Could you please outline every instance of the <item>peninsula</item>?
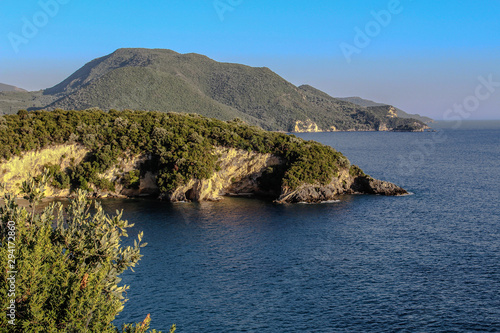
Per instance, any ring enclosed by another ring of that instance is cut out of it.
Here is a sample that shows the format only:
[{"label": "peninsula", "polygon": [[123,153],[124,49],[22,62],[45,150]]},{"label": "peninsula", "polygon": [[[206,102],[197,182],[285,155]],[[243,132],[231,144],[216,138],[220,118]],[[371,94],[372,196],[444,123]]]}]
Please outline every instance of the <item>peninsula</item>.
[{"label": "peninsula", "polygon": [[266,131],[258,127],[249,125],[238,119],[226,122],[194,114],[166,113],[162,112],[101,110],[67,111],[58,109],[54,111],[20,111],[14,115],[0,116],[0,182],[5,184],[4,191],[19,195],[22,182],[31,177],[39,177],[44,170],[50,174],[51,180],[47,195],[53,197],[68,197],[78,189],[88,190],[95,197],[151,195],[168,201],[217,201],[228,195],[248,195],[263,196],[280,203],[317,202],[332,200],[343,194],[361,193],[391,195],[402,195],[408,192],[392,183],[372,179],[334,148],[312,141],[306,141],[293,135]]}]

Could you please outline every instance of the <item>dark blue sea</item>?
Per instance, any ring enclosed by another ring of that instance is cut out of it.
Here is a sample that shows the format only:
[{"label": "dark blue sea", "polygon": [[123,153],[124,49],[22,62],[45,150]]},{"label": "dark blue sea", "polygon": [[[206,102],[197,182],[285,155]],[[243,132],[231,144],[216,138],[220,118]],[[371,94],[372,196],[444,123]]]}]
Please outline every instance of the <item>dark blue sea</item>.
[{"label": "dark blue sea", "polygon": [[407,197],[391,197],[361,195],[345,196],[335,203],[282,205],[255,199],[229,198],[219,203],[186,203],[174,204],[144,199],[103,201],[106,210],[124,209],[124,217],[134,224],[130,238],[142,229],[147,246],[142,251],[144,257],[133,272],[123,274],[123,282],[129,285],[128,302],[114,324],[142,321],[150,312],[152,328],[167,330],[175,322],[179,333],[232,332],[500,332],[500,122],[467,122],[457,128],[436,124],[437,132],[415,133],[389,133],[383,132],[302,134],[302,138],[318,141],[336,148],[373,177],[395,182],[413,193]]}]

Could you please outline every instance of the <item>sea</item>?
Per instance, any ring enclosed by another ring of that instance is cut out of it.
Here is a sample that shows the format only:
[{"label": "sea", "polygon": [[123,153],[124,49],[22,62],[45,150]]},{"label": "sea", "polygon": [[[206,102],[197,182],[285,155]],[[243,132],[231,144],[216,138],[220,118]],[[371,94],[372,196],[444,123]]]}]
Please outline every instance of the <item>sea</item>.
[{"label": "sea", "polygon": [[370,195],[350,195],[333,202],[318,204],[277,204],[259,199],[229,198],[217,203],[169,203],[150,199],[104,200],[103,205],[109,213],[123,209],[125,218],[136,225],[131,229],[129,243],[141,230],[148,245],[142,249],[143,258],[135,269],[124,273],[122,283],[130,286],[125,307],[114,323],[119,326],[123,323],[140,322],[150,313],[152,328],[167,331],[175,322],[178,333],[245,332],[500,332],[500,121],[483,122],[437,123],[432,125],[435,131],[419,133],[373,132],[304,133],[297,136],[332,146],[373,177],[396,183],[411,192],[409,196],[393,197]]}]

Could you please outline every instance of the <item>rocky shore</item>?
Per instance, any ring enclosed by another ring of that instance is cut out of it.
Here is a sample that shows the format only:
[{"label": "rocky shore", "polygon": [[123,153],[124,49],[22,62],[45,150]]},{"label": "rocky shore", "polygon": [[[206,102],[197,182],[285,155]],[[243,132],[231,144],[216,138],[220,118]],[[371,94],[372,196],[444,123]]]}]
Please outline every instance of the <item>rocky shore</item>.
[{"label": "rocky shore", "polygon": [[[406,190],[394,184],[376,179],[363,174],[353,174],[351,169],[343,169],[327,184],[311,184],[305,183],[293,189],[284,186],[272,189],[263,180],[263,175],[268,168],[283,166],[285,161],[279,157],[271,154],[264,154],[231,148],[215,147],[215,153],[218,157],[219,170],[214,173],[209,179],[192,179],[185,184],[178,187],[171,193],[161,193],[156,183],[156,174],[147,171],[140,177],[138,186],[134,188],[127,188],[123,186],[123,178],[127,172],[141,169],[141,164],[147,161],[148,157],[138,155],[120,159],[116,165],[100,176],[106,179],[114,184],[114,191],[94,190],[91,194],[95,198],[152,196],[173,202],[188,201],[220,201],[226,196],[262,196],[279,203],[296,203],[300,202],[317,203],[337,199],[340,195],[351,194],[372,194],[394,196],[409,194]],[[6,184],[6,190],[21,197],[19,184],[30,177],[41,173],[44,165],[55,164],[66,167],[70,161],[82,160],[89,151],[78,145],[62,145],[24,154],[22,157],[15,158],[0,165],[0,181]],[[71,196],[70,190],[59,190],[49,186],[45,196],[57,198]]]}]

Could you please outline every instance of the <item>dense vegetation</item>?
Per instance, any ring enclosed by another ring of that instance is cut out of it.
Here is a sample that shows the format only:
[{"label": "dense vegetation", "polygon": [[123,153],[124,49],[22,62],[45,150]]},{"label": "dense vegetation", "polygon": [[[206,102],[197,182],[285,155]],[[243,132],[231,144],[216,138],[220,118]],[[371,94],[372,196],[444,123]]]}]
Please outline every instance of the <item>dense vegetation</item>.
[{"label": "dense vegetation", "polygon": [[[111,54],[91,61],[58,85],[38,93],[0,93],[0,111],[11,113],[19,109],[53,109],[57,108],[82,110],[97,107],[104,109],[131,109],[194,113],[222,120],[229,120],[239,118],[252,125],[259,126],[267,130],[293,131],[296,121],[313,120],[322,130],[328,130],[333,126],[339,130],[377,130],[380,126],[372,121],[373,112],[365,107],[337,99],[309,86],[296,87],[267,68],[256,68],[238,64],[220,63],[198,54],[180,54],[170,50],[150,49],[120,49]],[[417,121],[412,129],[418,128],[424,124]],[[387,119],[381,117],[382,124]]]},{"label": "dense vegetation", "polygon": [[[29,112],[22,110],[16,115],[7,115],[0,117],[0,158],[7,159],[24,151],[40,149],[51,145],[77,142],[89,148],[93,152],[89,158],[64,170],[54,166],[46,166],[52,177],[52,185],[61,188],[70,186],[74,189],[80,188],[87,190],[93,187],[105,190],[112,190],[115,184],[99,176],[114,165],[119,157],[128,154],[146,154],[151,156],[150,160],[142,166],[141,172],[152,171],[158,174],[157,181],[161,192],[167,194],[180,185],[184,184],[191,178],[203,179],[208,178],[218,169],[217,157],[214,153],[214,146],[229,147],[262,153],[270,153],[282,157],[286,162],[282,168],[270,168],[263,179],[274,179],[275,190],[279,193],[281,187],[295,188],[303,183],[317,183],[326,184],[342,169],[351,167],[349,161],[339,152],[330,147],[311,141],[307,142],[292,135],[265,131],[259,128],[250,126],[237,119],[229,122],[225,122],[196,115],[139,111],[114,111],[105,112],[98,110],[74,111],[39,111]],[[137,186],[138,174],[130,173],[125,175],[123,182],[128,187]],[[282,181],[276,184],[276,178]]]},{"label": "dense vegetation", "polygon": [[[344,98],[337,98],[337,99],[355,104],[364,107],[376,107],[380,106],[387,107],[388,105],[383,103],[379,103],[369,100],[364,99],[359,97],[348,97]],[[418,120],[424,123],[430,123],[434,121],[431,118],[417,114],[409,114],[398,108],[395,108],[398,118],[410,118]]]},{"label": "dense vegetation", "polygon": [[50,104],[56,100],[58,96],[43,94],[43,91],[30,92],[10,91],[2,91],[0,94],[0,114],[16,114],[19,110],[24,109],[42,108],[45,106]]},{"label": "dense vegetation", "polygon": [[[137,264],[141,257],[140,250],[145,244],[141,244],[142,232],[132,246],[123,247],[121,243],[131,225],[121,217],[121,212],[114,216],[106,215],[98,201],[92,208],[83,191],[79,191],[75,199],[64,209],[61,203],[52,203],[40,212],[35,211],[37,205],[43,197],[44,188],[48,180],[46,173],[37,183],[33,178],[23,183],[23,189],[29,202],[29,210],[25,207],[19,207],[12,195],[7,194],[4,199],[4,206],[0,208],[0,280],[4,286],[0,290],[0,302],[3,313],[0,317],[0,332],[28,332],[67,333],[96,332],[103,333],[144,333],[149,329],[150,319],[149,314],[143,322],[133,325],[124,325],[119,331],[112,323],[118,313],[123,309],[125,301],[124,296],[127,286],[119,286],[120,280],[119,275]],[[176,331],[174,325],[170,332]]]},{"label": "dense vegetation", "polygon": [[354,130],[361,131],[380,130],[385,127],[389,130],[404,131],[412,131],[419,130],[427,126],[419,120],[413,119],[409,117],[391,117],[389,113],[390,105],[382,105],[374,107],[363,107],[350,102],[345,99],[334,98],[319,90],[307,85],[303,85],[298,88],[305,94],[307,101],[315,107],[315,112],[311,113],[310,119],[318,124],[322,124],[322,129],[329,129],[332,125],[338,130]]}]

